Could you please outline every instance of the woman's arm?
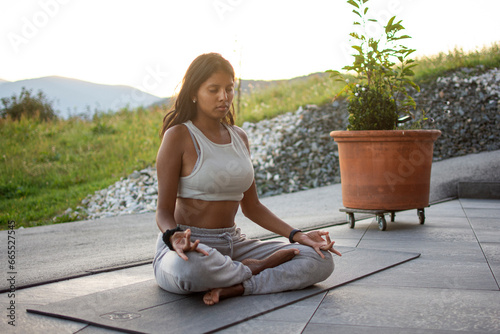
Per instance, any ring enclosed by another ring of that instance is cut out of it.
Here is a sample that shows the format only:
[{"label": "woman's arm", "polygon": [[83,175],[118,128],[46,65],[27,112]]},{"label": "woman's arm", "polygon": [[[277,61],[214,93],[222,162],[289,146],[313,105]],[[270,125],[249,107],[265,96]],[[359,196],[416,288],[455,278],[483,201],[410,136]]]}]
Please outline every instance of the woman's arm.
[{"label": "woman's arm", "polygon": [[[174,214],[178,188],[179,178],[181,176],[183,156],[186,148],[185,146],[189,141],[186,136],[190,136],[182,126],[175,126],[165,132],[157,157],[158,195],[156,217],[156,221],[159,228],[162,233],[169,229],[175,229],[177,225]],[[200,241],[191,242],[191,232],[188,228],[186,231],[175,232],[170,238],[170,242],[174,251],[183,259],[188,260],[186,253],[194,250],[208,256],[207,252],[198,247]]]},{"label": "woman's arm", "polygon": [[156,217],[156,221],[159,228],[162,233],[169,229],[174,229],[177,225],[175,221],[174,215],[179,179],[181,173],[183,150],[183,146],[178,144],[182,142],[183,133],[181,127],[174,127],[166,131],[159,149],[157,156],[156,165],[158,180],[158,193]]},{"label": "woman's arm", "polygon": [[[243,214],[249,219],[266,229],[277,234],[288,238],[293,229],[292,227],[278,217],[259,201],[254,182],[250,188],[244,195],[244,197],[240,203]],[[330,240],[329,233],[325,231],[312,231],[306,233],[298,232],[293,237],[293,241],[312,247],[317,252],[319,256],[324,257],[320,250],[330,251],[340,256],[342,255],[332,247],[335,242]]]}]

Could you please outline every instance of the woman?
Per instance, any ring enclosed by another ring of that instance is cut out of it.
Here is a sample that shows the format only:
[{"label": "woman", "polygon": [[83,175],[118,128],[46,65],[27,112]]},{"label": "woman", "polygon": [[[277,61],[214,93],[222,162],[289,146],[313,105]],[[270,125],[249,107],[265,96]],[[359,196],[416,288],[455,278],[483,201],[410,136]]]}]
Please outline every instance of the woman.
[{"label": "woman", "polygon": [[[305,233],[293,228],[277,217],[259,201],[255,185],[247,135],[243,130],[234,125],[232,100],[234,95],[234,71],[230,63],[217,53],[199,55],[190,65],[183,80],[183,84],[173,108],[165,117],[161,135],[162,142],[157,155],[158,197],[156,220],[160,231],[153,265],[156,280],[161,288],[174,293],[206,292],[203,298],[205,304],[212,305],[225,298],[239,295],[272,293],[303,288],[326,279],[332,272],[334,267],[331,252],[340,255],[334,248],[327,232],[319,231]],[[289,237],[290,243],[278,241],[260,241],[245,238],[235,226],[234,219],[240,205],[244,215],[257,224],[279,235]]]}]

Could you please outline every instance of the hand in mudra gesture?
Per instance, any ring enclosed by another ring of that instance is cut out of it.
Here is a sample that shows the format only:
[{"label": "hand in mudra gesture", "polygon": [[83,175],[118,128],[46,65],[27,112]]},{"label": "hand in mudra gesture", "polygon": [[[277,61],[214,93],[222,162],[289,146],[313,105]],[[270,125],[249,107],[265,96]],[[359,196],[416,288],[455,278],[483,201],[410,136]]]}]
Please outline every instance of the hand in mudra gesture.
[{"label": "hand in mudra gesture", "polygon": [[200,241],[196,240],[195,242],[191,242],[191,231],[192,230],[188,229],[184,231],[175,232],[171,237],[171,243],[174,250],[181,258],[187,261],[188,259],[186,253],[188,252],[195,251],[203,254],[208,256],[208,252],[198,247]]},{"label": "hand in mudra gesture", "polygon": [[341,253],[333,248],[335,241],[331,241],[329,236],[329,232],[320,230],[318,231],[311,231],[306,233],[302,233],[294,240],[302,244],[307,245],[311,247],[324,259],[324,256],[321,251],[321,250],[325,251],[329,251],[341,257]]}]

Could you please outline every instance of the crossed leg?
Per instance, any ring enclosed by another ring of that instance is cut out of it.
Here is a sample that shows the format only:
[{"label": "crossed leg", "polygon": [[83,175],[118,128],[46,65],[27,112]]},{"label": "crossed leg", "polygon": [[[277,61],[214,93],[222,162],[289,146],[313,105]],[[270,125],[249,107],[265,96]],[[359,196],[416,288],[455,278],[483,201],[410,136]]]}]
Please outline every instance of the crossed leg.
[{"label": "crossed leg", "polygon": [[[240,262],[249,267],[253,275],[256,275],[266,269],[275,267],[290,260],[299,253],[299,249],[283,249],[275,252],[268,257],[262,260],[250,259],[245,259]],[[237,296],[243,295],[244,291],[243,285],[241,283],[230,287],[222,288],[215,288],[211,290],[204,295],[203,300],[206,305],[213,305],[224,299]]]}]

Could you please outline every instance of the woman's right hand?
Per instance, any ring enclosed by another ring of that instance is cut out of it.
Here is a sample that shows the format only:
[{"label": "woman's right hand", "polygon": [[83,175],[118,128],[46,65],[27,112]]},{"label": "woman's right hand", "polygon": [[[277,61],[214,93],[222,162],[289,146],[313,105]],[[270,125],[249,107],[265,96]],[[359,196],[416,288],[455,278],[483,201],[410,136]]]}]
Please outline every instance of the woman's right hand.
[{"label": "woman's right hand", "polygon": [[203,254],[207,256],[210,255],[206,251],[198,247],[200,240],[196,240],[193,244],[190,238],[191,236],[191,230],[187,228],[187,230],[174,233],[171,237],[171,243],[174,250],[181,258],[187,261],[188,259],[185,253],[192,251],[195,251]]}]

